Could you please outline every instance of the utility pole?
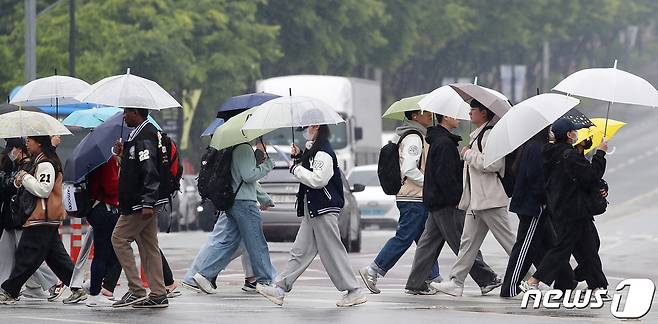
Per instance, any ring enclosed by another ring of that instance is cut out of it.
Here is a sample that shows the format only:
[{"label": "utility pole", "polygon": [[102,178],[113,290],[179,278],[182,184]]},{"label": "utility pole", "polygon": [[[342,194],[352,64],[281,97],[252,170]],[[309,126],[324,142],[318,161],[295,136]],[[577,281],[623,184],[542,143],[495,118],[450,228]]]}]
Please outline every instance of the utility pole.
[{"label": "utility pole", "polygon": [[69,0],[69,16],[70,20],[69,43],[69,74],[71,77],[75,77],[75,56],[76,55],[75,48],[75,41],[77,30],[76,31],[75,10],[75,0]]},{"label": "utility pole", "polygon": [[25,0],[25,61],[25,81],[28,82],[36,79],[36,8],[36,0]]},{"label": "utility pole", "polygon": [[549,43],[546,39],[543,43],[542,50],[542,88],[545,92],[549,88],[550,66],[550,47]]}]

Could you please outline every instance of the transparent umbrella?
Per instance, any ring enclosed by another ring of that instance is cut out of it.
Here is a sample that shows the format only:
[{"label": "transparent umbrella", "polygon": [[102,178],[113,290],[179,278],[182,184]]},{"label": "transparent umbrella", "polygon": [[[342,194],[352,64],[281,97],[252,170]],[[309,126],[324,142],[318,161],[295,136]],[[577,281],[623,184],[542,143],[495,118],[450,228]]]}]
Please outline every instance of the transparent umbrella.
[{"label": "transparent umbrella", "polygon": [[525,100],[516,105],[500,119],[491,131],[484,149],[485,167],[489,166],[515,150],[536,134],[562,116],[579,103],[579,100],[573,97],[552,93],[538,95]]}]

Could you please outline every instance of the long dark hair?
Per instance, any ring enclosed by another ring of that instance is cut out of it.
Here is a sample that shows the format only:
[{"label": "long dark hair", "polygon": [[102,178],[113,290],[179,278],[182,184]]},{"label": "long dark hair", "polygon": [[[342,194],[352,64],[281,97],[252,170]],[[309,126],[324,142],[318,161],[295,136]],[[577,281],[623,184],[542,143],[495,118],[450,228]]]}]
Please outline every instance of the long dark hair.
[{"label": "long dark hair", "polygon": [[321,145],[323,145],[325,141],[329,141],[331,134],[329,127],[326,125],[320,125],[317,136],[312,145],[310,149],[305,152],[303,158],[309,158],[314,157],[316,153],[320,150]]},{"label": "long dark hair", "polygon": [[52,144],[50,136],[30,136],[28,138],[33,140],[40,144],[42,149],[42,152],[53,165],[55,172],[62,172],[62,167],[61,162],[56,152],[56,148]]}]

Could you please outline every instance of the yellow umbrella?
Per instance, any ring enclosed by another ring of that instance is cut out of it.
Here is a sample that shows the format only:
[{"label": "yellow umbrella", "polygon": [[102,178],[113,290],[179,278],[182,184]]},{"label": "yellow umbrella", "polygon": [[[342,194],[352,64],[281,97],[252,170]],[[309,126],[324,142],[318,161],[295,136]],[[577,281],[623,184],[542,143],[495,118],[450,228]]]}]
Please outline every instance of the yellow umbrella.
[{"label": "yellow umbrella", "polygon": [[416,111],[421,109],[418,105],[419,101],[427,95],[425,94],[415,96],[401,99],[392,104],[383,115],[383,118],[399,120],[404,120],[405,118],[404,112],[409,111]]},{"label": "yellow umbrella", "polygon": [[626,123],[619,121],[608,119],[607,124],[607,132],[606,129],[606,118],[593,118],[591,120],[594,126],[578,130],[578,139],[577,144],[588,138],[592,137],[592,147],[584,152],[587,153],[598,146],[602,141],[604,134],[608,134],[606,136],[608,140],[612,139],[621,128],[626,125]]}]

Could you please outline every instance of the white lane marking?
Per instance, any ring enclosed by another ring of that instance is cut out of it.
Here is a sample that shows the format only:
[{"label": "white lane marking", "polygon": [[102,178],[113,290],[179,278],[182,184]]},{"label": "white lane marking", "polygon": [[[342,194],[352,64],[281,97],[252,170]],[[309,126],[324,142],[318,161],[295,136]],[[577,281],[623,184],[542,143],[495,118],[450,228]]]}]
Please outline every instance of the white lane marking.
[{"label": "white lane marking", "polygon": [[9,317],[19,319],[37,320],[44,321],[52,321],[59,322],[74,323],[97,324],[119,324],[119,322],[109,322],[95,321],[81,320],[69,319],[65,319],[46,317],[21,316],[15,316],[9,315]]}]

